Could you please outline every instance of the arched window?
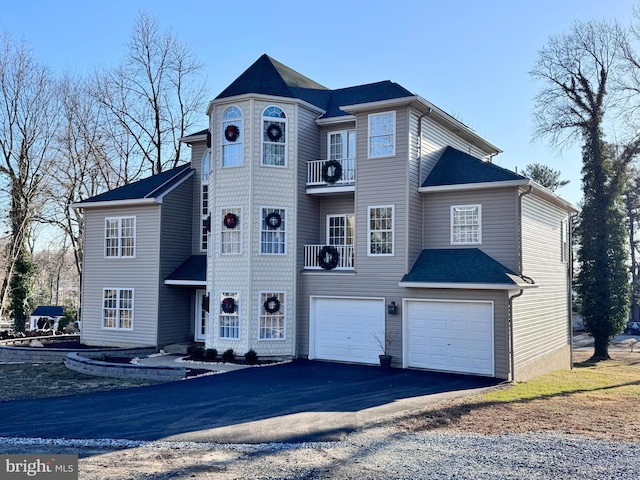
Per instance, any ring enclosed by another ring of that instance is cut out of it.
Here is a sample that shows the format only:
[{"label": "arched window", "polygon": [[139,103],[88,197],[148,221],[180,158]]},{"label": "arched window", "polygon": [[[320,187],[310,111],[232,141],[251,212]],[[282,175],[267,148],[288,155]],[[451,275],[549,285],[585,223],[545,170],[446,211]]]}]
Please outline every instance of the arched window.
[{"label": "arched window", "polygon": [[271,166],[286,166],[286,138],[287,134],[286,130],[287,122],[286,116],[283,110],[276,106],[270,106],[264,110],[262,117],[263,121],[263,144],[262,165]]},{"label": "arched window", "polygon": [[223,114],[222,129],[222,167],[240,166],[243,165],[243,113],[238,107],[232,106],[225,110]]}]

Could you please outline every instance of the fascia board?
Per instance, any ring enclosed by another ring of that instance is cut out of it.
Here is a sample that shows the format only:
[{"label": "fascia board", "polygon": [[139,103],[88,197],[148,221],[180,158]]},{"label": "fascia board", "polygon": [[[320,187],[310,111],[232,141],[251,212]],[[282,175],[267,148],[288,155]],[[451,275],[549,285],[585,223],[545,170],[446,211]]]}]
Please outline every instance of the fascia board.
[{"label": "fascia board", "polygon": [[420,193],[441,192],[450,192],[470,190],[474,190],[496,188],[515,187],[531,185],[531,181],[527,179],[521,180],[499,181],[492,182],[470,183],[462,184],[442,185],[423,187],[419,187],[418,190]]},{"label": "fascia board", "polygon": [[205,281],[193,280],[166,280],[165,279],[164,284],[168,285],[181,286],[206,286],[207,282]]},{"label": "fascia board", "polygon": [[454,283],[422,282],[399,282],[398,287],[410,288],[433,289],[454,289],[477,290],[507,290],[511,291],[516,290],[532,288],[537,288],[538,284],[497,284],[475,283]]},{"label": "fascia board", "polygon": [[79,202],[73,203],[69,205],[72,208],[81,208],[85,209],[89,208],[112,207],[123,207],[143,205],[159,204],[162,203],[161,199],[151,198],[144,198],[140,199],[136,199],[116,200],[109,201],[89,202],[85,203]]}]

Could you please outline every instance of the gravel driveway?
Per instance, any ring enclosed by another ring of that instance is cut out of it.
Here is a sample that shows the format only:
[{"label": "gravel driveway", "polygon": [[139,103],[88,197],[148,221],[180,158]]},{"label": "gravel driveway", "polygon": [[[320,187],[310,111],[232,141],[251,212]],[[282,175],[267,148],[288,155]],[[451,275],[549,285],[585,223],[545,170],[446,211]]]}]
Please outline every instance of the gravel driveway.
[{"label": "gravel driveway", "polygon": [[234,445],[154,442],[150,443],[122,442],[40,442],[36,440],[0,439],[0,450],[4,453],[80,453],[80,480],[126,480],[285,479],[552,479],[638,479],[640,471],[640,444],[600,441],[559,434],[493,435],[489,436],[436,433],[402,433],[391,427],[365,430],[351,434],[344,441],[297,444]]}]

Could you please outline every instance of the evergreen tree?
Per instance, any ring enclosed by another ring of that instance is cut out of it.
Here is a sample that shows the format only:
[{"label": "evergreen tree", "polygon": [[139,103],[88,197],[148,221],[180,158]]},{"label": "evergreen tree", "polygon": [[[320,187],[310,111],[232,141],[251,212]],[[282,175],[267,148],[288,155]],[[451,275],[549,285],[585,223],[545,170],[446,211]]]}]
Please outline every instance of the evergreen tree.
[{"label": "evergreen tree", "polygon": [[27,320],[29,317],[32,306],[33,290],[33,286],[35,274],[35,269],[30,255],[27,249],[23,247],[20,251],[19,255],[15,263],[13,273],[10,280],[11,297],[10,308],[10,313],[14,321],[14,329],[19,332],[24,332]]}]

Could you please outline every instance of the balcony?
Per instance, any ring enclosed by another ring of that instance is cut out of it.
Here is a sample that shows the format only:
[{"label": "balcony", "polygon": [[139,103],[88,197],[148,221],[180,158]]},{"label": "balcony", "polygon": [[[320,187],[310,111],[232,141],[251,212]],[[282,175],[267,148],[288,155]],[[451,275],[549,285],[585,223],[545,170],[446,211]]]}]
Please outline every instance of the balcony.
[{"label": "balcony", "polygon": [[[354,270],[354,255],[355,251],[353,245],[332,245],[338,252],[337,266],[330,271]],[[304,245],[304,270],[325,270],[320,265],[320,260],[319,256],[322,249],[325,245]]]},{"label": "balcony", "polygon": [[[330,160],[317,160],[307,162],[307,193],[325,193],[351,191],[355,191],[355,158],[335,160],[341,166],[341,171],[335,171],[340,169],[327,168],[327,163]],[[330,181],[332,177],[338,177],[334,182],[326,181],[328,175]]]}]

